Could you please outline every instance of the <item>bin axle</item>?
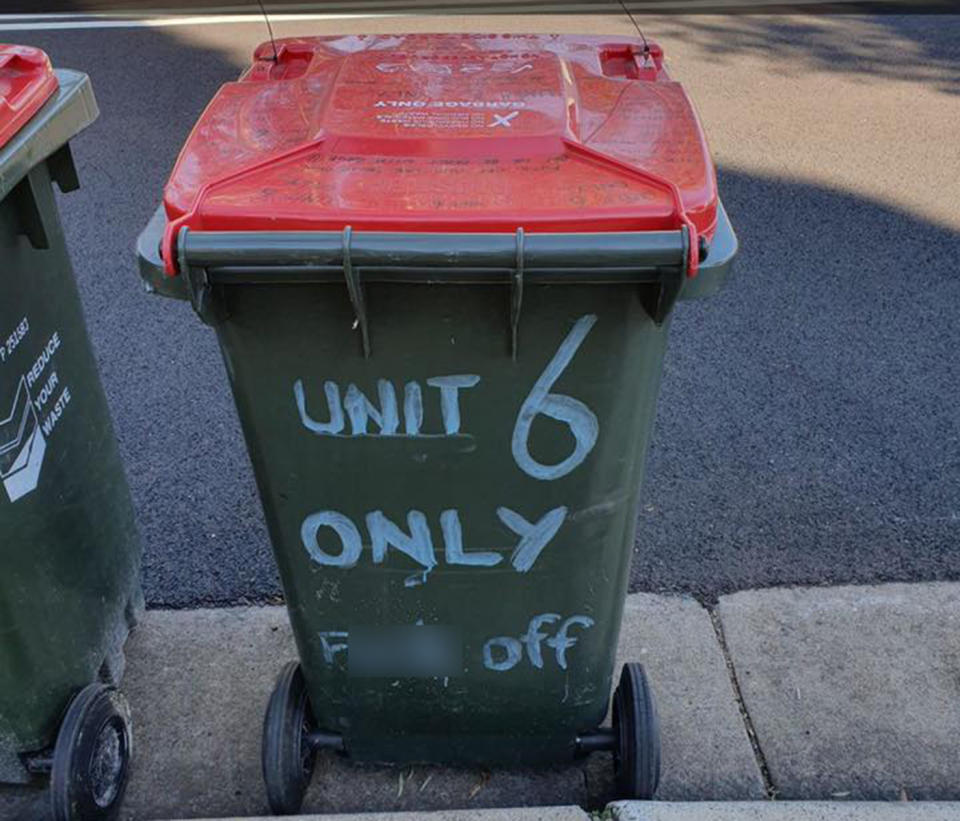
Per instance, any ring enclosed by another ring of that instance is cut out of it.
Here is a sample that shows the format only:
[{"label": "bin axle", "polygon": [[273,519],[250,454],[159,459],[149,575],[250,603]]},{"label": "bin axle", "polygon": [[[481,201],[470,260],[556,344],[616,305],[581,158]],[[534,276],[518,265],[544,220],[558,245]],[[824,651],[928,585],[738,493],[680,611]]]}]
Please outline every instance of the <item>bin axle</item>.
[{"label": "bin axle", "polygon": [[307,735],[305,739],[307,743],[314,751],[318,751],[322,749],[329,749],[339,753],[344,753],[345,749],[343,737],[339,734],[321,730],[312,730]]},{"label": "bin axle", "polygon": [[[595,752],[606,751],[614,751],[616,744],[616,737],[614,731],[609,728],[599,728],[591,732],[580,735],[576,738],[576,756],[581,757]],[[315,751],[326,749],[332,750],[338,753],[346,753],[343,735],[323,730],[312,730],[306,735],[305,740],[309,747]]]},{"label": "bin axle", "polygon": [[585,733],[577,737],[576,742],[576,755],[579,757],[586,756],[594,752],[607,751],[613,751],[616,746],[616,737],[614,731],[609,728],[599,728],[589,733]]},{"label": "bin axle", "polygon": [[51,773],[53,762],[53,750],[51,749],[41,753],[26,755],[22,757],[23,764],[28,772],[33,775],[45,775]]}]

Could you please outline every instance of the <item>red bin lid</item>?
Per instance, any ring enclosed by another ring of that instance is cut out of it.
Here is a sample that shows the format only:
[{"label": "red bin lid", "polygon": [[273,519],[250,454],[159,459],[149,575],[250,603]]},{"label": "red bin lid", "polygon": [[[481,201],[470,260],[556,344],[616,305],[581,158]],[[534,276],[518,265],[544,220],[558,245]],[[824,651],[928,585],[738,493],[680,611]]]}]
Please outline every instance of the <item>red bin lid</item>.
[{"label": "red bin lid", "polygon": [[716,223],[717,197],[714,169],[698,119],[683,88],[664,70],[662,49],[633,38],[543,35],[414,34],[293,38],[270,42],[257,47],[252,65],[238,81],[222,86],[187,139],[164,193],[168,224],[163,249],[169,273],[175,272],[173,244],[180,227],[205,230],[343,230],[487,232],[586,232],[691,229],[691,236],[712,235]]},{"label": "red bin lid", "polygon": [[4,146],[26,123],[57,89],[58,82],[47,55],[41,49],[20,45],[0,44],[0,149]]}]

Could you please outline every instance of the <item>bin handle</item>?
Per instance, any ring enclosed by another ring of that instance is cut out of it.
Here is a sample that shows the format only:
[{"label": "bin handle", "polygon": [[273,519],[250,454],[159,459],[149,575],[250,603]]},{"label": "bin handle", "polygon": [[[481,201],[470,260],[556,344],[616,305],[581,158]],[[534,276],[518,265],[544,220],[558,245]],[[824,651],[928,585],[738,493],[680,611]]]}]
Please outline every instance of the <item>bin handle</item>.
[{"label": "bin handle", "polygon": [[[194,231],[182,226],[177,243],[181,267],[205,269],[209,285],[279,284],[353,281],[361,268],[364,281],[443,283],[479,283],[523,279],[529,281],[559,283],[583,282],[652,283],[684,276],[691,248],[687,226],[678,230],[655,231],[574,233],[454,233],[346,231]],[[505,275],[504,280],[491,279],[493,271]]]},{"label": "bin handle", "polygon": [[360,330],[364,357],[370,356],[370,340],[364,286],[368,282],[432,284],[508,284],[510,288],[509,334],[511,354],[516,357],[524,285],[527,281],[545,284],[649,284],[659,286],[640,293],[644,308],[657,325],[662,323],[682,289],[691,248],[687,226],[665,231],[527,234],[520,228],[514,233],[355,232],[349,225],[342,231],[194,231],[181,226],[177,242],[178,261],[194,308],[204,321],[214,325],[224,317],[214,292],[236,285],[346,284]]}]

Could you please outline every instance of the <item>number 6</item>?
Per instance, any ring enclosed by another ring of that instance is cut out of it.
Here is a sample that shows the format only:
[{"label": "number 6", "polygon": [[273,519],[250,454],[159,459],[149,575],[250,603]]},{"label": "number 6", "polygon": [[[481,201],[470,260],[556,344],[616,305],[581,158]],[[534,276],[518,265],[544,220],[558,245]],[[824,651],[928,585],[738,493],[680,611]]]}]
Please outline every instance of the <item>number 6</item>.
[{"label": "number 6", "polygon": [[[599,427],[597,417],[583,402],[566,395],[549,393],[550,389],[564,371],[597,320],[597,315],[587,314],[577,321],[535,384],[521,407],[513,432],[511,447],[513,456],[518,466],[526,473],[534,478],[547,481],[559,478],[569,473],[582,463],[596,443]],[[554,465],[545,465],[536,461],[529,453],[529,435],[532,422],[539,413],[567,424],[576,441],[573,452],[564,460]]]}]

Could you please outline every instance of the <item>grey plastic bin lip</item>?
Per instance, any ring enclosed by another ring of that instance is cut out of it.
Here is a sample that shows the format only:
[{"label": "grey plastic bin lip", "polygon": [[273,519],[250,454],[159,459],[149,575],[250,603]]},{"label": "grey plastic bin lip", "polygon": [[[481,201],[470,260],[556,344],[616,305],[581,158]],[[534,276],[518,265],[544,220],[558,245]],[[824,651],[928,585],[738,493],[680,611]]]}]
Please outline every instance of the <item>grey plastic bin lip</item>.
[{"label": "grey plastic bin lip", "polygon": [[66,69],[56,69],[55,73],[59,82],[59,88],[22,128],[0,149],[0,200],[4,199],[10,192],[32,169],[66,144],[77,134],[96,120],[100,112],[88,76],[82,72]]},{"label": "grey plastic bin lip", "polygon": [[[341,233],[279,232],[193,232],[186,233],[186,250],[191,264],[207,269],[211,284],[286,284],[298,282],[344,281]],[[429,235],[354,232],[351,241],[352,265],[363,270],[363,280],[451,282],[484,281],[483,270],[488,270],[486,281],[496,281],[489,276],[489,269],[512,270],[508,257],[515,258],[516,240],[513,234]],[[659,265],[679,262],[680,247],[676,232],[638,232],[632,234],[528,234],[524,235],[525,275],[536,281],[538,254],[542,281],[576,281],[577,267],[606,267],[607,276],[591,277],[590,281],[600,283],[656,280],[648,273]],[[684,279],[680,299],[700,298],[720,289],[730,270],[739,245],[722,203],[718,203],[718,222],[707,259],[701,263],[697,277]],[[159,246],[167,220],[161,205],[156,211],[136,242],[140,272],[148,291],[175,298],[190,299],[185,276],[166,276]],[[426,277],[410,277],[409,265],[389,264],[390,247],[408,238],[407,255],[419,256],[434,273]],[[461,257],[457,263],[460,242],[472,249],[474,259],[486,249],[490,263],[472,267]],[[624,266],[623,248],[632,243],[640,255]],[[596,255],[600,265],[584,265],[585,250]],[[439,276],[442,270],[454,271],[461,266],[460,275],[450,278]],[[619,239],[620,247],[604,247],[612,236]],[[587,242],[591,249],[575,248],[576,242]]]}]

